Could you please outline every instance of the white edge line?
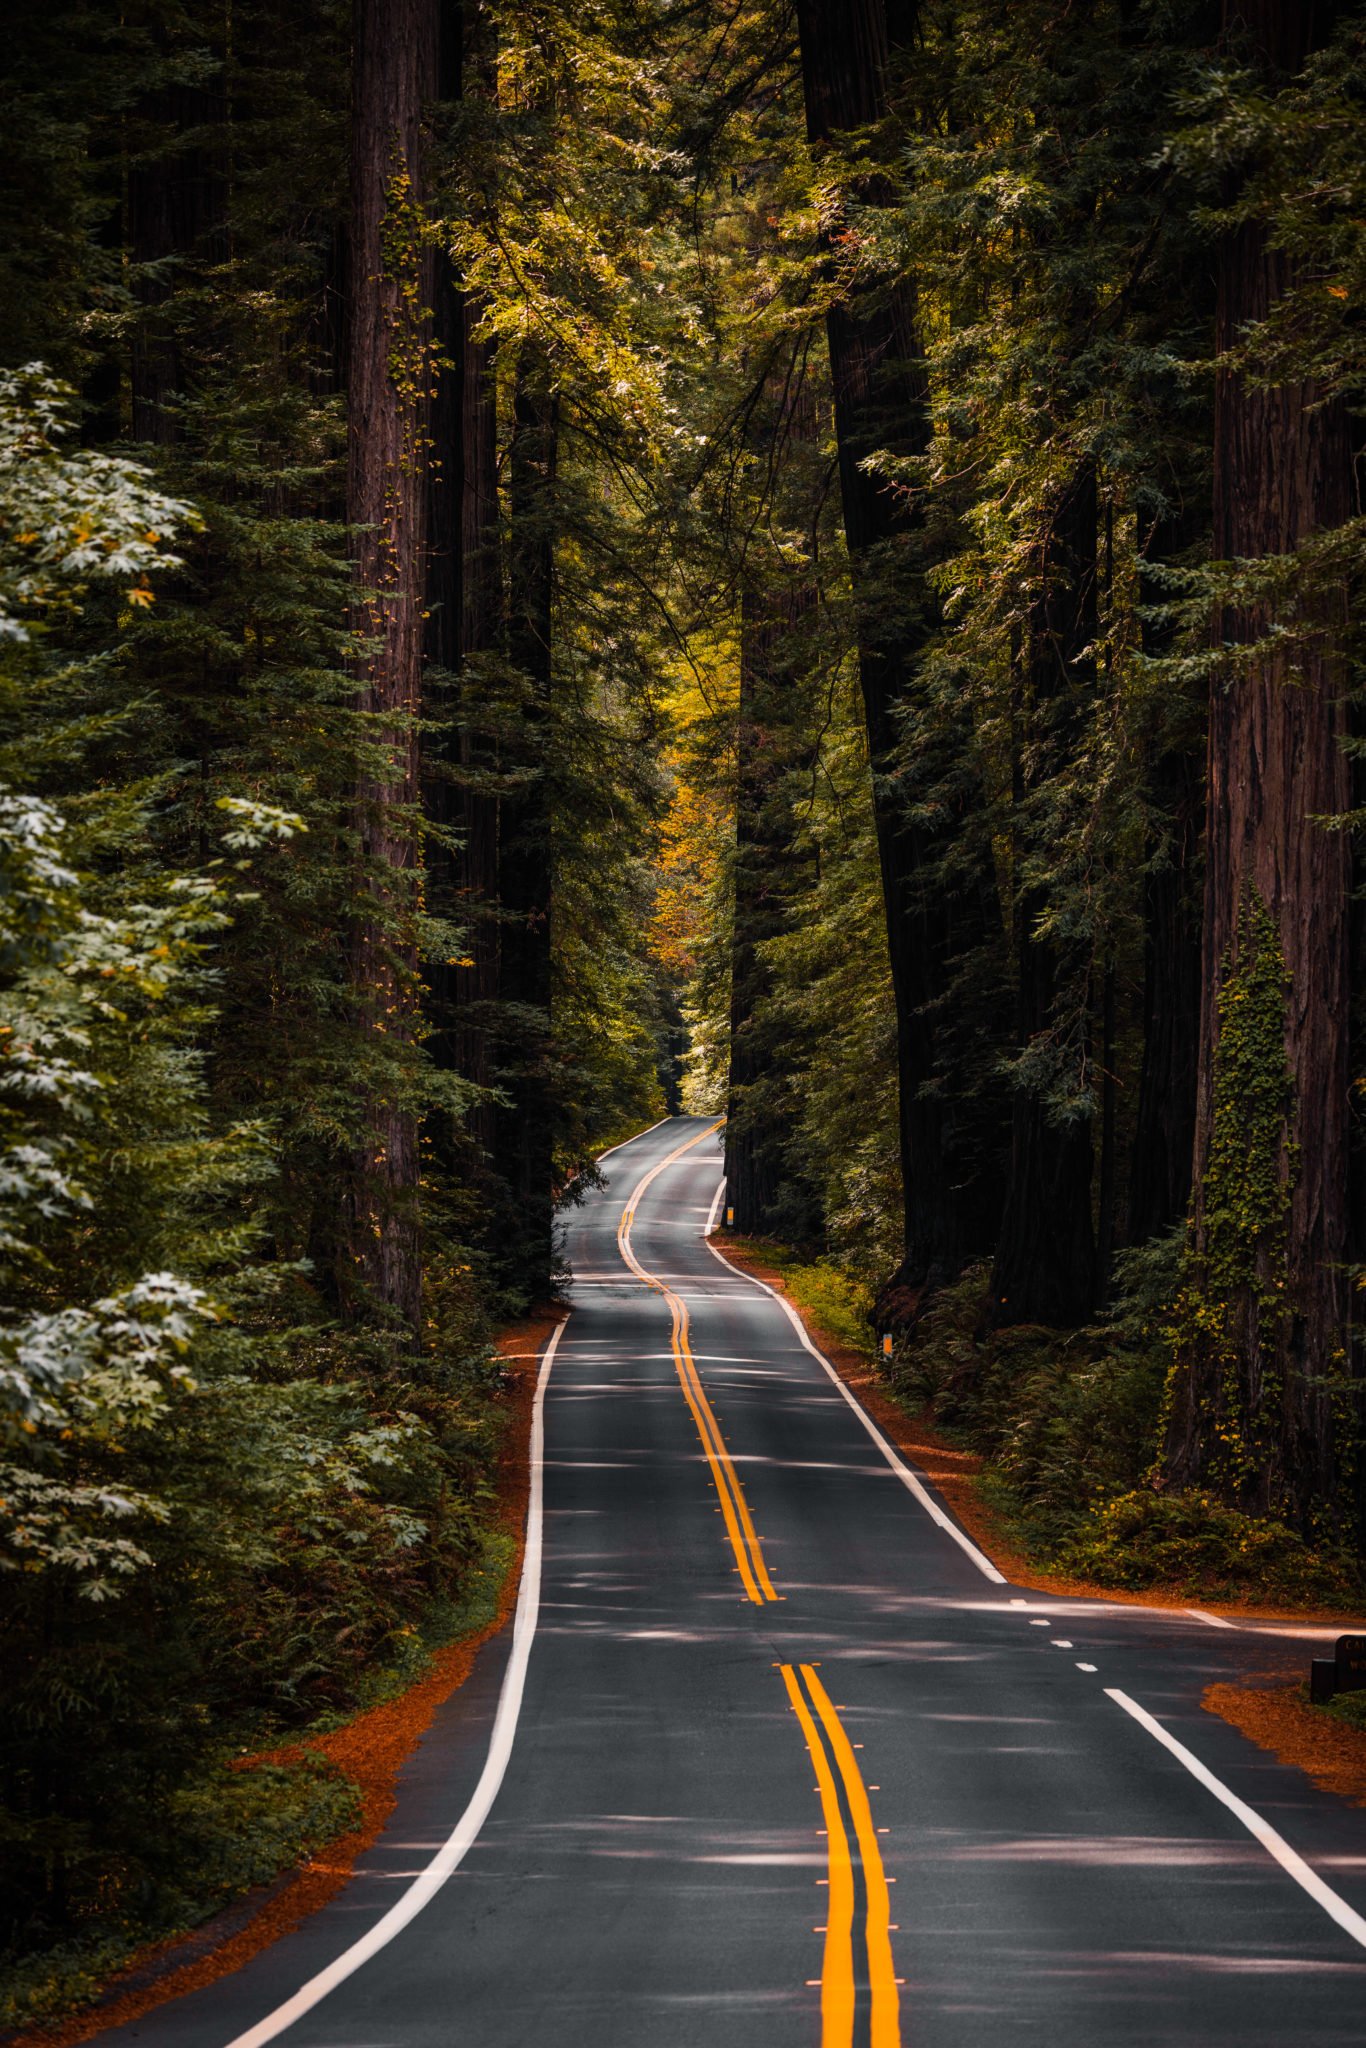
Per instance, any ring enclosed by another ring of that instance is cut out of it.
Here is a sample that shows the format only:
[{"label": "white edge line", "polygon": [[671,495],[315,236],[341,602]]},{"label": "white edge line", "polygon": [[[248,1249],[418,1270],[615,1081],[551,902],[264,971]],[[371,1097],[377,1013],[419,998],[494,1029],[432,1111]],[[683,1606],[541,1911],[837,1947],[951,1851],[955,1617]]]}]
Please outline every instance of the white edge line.
[{"label": "white edge line", "polygon": [[704,1237],[710,1237],[716,1226],[717,1219],[727,1183],[726,1177],[723,1175],[720,1181],[704,1227]]},{"label": "white edge line", "polygon": [[707,1249],[724,1265],[750,1284],[771,1295],[788,1317],[805,1349],[816,1358],[896,1475],[922,1506],[933,1521],[961,1548],[987,1579],[996,1584],[1007,1584],[1005,1576],[940,1507],[865,1410],[829,1361],[812,1342],[799,1315],[790,1302],[769,1285],[737,1267],[704,1236]]},{"label": "white edge line", "polygon": [[1116,1703],[1177,1759],[1191,1775],[1222,1803],[1285,1871],[1346,1934],[1366,1948],[1366,1920],[1332,1889],[1265,1819],[1232,1792],[1151,1715],[1122,1690],[1105,1688],[1105,1696]]},{"label": "white edge line", "polygon": [[1239,1625],[1226,1618],[1198,1608],[1192,1607],[1185,1610],[1186,1614],[1212,1627],[1227,1629],[1236,1629]]},{"label": "white edge line", "polygon": [[544,1400],[549,1374],[567,1317],[554,1329],[543,1355],[533,1405],[529,1455],[530,1483],[525,1546],[511,1652],[502,1684],[484,1768],[469,1803],[446,1842],[398,1900],[370,1930],[260,2022],[234,2038],[227,2048],[263,2048],[319,2003],[402,1931],[425,1907],[455,1871],[478,1836],[504,1780],[518,1724],[530,1651],[537,1625],[541,1582],[543,1503]]},{"label": "white edge line", "polygon": [[607,1158],[667,1123],[675,1120],[672,1115],[667,1115],[650,1126],[632,1134],[626,1139],[596,1155],[596,1162],[600,1163]]}]

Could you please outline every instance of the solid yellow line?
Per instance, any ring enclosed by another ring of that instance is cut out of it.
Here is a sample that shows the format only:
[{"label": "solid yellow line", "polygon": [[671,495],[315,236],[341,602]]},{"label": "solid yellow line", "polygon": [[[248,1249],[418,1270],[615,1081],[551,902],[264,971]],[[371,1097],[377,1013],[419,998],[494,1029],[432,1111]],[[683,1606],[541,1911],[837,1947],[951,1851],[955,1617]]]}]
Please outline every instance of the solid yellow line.
[{"label": "solid yellow line", "polygon": [[711,1443],[706,1417],[711,1415],[703,1393],[695,1396],[685,1370],[678,1337],[678,1306],[674,1304],[673,1352],[685,1400],[691,1412],[709,1464],[729,1537],[748,1598],[755,1604],[763,1604],[764,1596],[755,1578],[727,1479],[728,1459],[723,1467]]},{"label": "solid yellow line", "polygon": [[828,1847],[828,1913],[821,1985],[822,2037],[821,2048],[852,2048],[855,2001],[852,1940],[854,1888],[850,1850],[834,1778],[819,1732],[800,1690],[793,1667],[782,1664],[781,1671],[791,1704],[799,1719],[816,1773],[826,1827]]},{"label": "solid yellow line", "polygon": [[684,1363],[698,1402],[710,1425],[718,1455],[725,1468],[735,1495],[735,1503],[749,1549],[754,1575],[765,1599],[774,1600],[778,1597],[770,1577],[741,1483],[719,1429],[719,1424],[703,1388],[690,1350],[688,1317],[685,1309],[674,1352],[683,1377]]},{"label": "solid yellow line", "polygon": [[801,1671],[823,1722],[846,1789],[859,1843],[867,1897],[867,1946],[871,2000],[871,2048],[900,2048],[899,2000],[890,1941],[890,1898],[869,1801],[854,1752],[836,1711],[813,1666],[802,1664]]},{"label": "solid yellow line", "polygon": [[777,1598],[741,1484],[695,1364],[689,1342],[690,1321],[685,1303],[664,1282],[643,1268],[630,1246],[630,1232],[640,1198],[657,1174],[720,1128],[723,1120],[717,1122],[668,1154],[638,1185],[618,1225],[617,1240],[622,1257],[634,1274],[668,1300],[672,1316],[671,1344],[682,1389],[708,1460],[726,1526],[748,1599],[757,1604]]}]

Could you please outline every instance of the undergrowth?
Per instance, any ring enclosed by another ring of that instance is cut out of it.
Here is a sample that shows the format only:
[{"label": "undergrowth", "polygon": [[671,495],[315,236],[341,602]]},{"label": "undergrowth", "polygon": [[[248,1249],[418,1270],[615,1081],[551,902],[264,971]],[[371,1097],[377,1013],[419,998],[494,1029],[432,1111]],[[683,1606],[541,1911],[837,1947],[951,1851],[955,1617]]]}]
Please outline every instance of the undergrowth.
[{"label": "undergrowth", "polygon": [[[254,1887],[268,1883],[353,1827],[360,1816],[360,1791],[353,1781],[314,1749],[293,1760],[252,1760],[249,1753],[277,1732],[274,1716],[258,1716],[237,1726],[234,1741],[221,1744],[168,1796],[154,1849],[139,1843],[136,1855],[111,1856],[103,1843],[64,1843],[76,1891],[81,1889],[82,1847],[88,1847],[95,1887],[75,1931],[65,1939],[0,1958],[0,2029],[22,2028],[90,2004],[113,1974],[147,1946],[187,1933]],[[436,1652],[479,1633],[494,1620],[516,1551],[515,1537],[500,1527],[488,1527],[455,1592],[432,1598],[414,1619],[393,1629],[379,1654],[352,1677],[347,1705],[320,1712],[296,1733],[294,1741],[329,1732],[401,1693],[424,1677]]]},{"label": "undergrowth", "polygon": [[985,1489],[1017,1543],[1038,1563],[1103,1585],[1293,1605],[1347,1603],[1362,1596],[1361,1564],[1344,1544],[1328,1539],[1312,1544],[1281,1521],[1245,1514],[1206,1492],[1165,1494],[1152,1483],[1169,1365],[1165,1312],[1178,1284],[1181,1231],[1119,1257],[1116,1302],[1106,1318],[1075,1332],[1024,1326],[981,1335],[980,1315],[988,1274],[974,1269],[941,1294],[913,1333],[899,1345],[890,1373],[893,1391],[910,1406],[929,1409],[937,1427],[986,1460]]},{"label": "undergrowth", "polygon": [[[1330,1701],[1322,1703],[1322,1709],[1353,1729],[1366,1733],[1366,1689],[1336,1694]],[[1306,1699],[1309,1688],[1305,1687],[1304,1691]]]},{"label": "undergrowth", "polygon": [[[1206,1492],[1165,1495],[1152,1484],[1170,1355],[1164,1333],[1178,1280],[1181,1232],[1119,1257],[1116,1301],[1108,1316],[1077,1332],[1026,1326],[980,1333],[987,1269],[971,1269],[937,1296],[910,1337],[903,1336],[885,1370],[889,1391],[912,1413],[926,1412],[948,1441],[983,1458],[978,1491],[1014,1546],[1040,1566],[1122,1590],[1163,1589],[1174,1593],[1297,1606],[1351,1604],[1364,1596],[1362,1564],[1348,1546],[1328,1536],[1312,1543],[1281,1521],[1244,1514]],[[870,1288],[829,1260],[813,1261],[773,1240],[734,1240],[735,1246],[778,1271],[792,1300],[834,1339],[876,1360]]]},{"label": "undergrowth", "polygon": [[186,1932],[248,1890],[270,1880],[355,1824],[361,1807],[356,1786],[321,1755],[311,1751],[294,1763],[271,1762],[240,1770],[224,1752],[177,1789],[169,1801],[168,1824],[159,1856],[142,1855],[136,1873],[112,1867],[105,1874],[114,1908],[74,1938],[15,1961],[0,1977],[0,2027],[22,2027],[77,2007],[96,1996],[105,1980],[145,1944]]},{"label": "undergrowth", "polygon": [[791,1247],[771,1239],[749,1239],[729,1236],[717,1242],[779,1272],[791,1300],[835,1340],[871,1358],[875,1340],[869,1320],[873,1297],[872,1288],[828,1258],[811,1262]]}]

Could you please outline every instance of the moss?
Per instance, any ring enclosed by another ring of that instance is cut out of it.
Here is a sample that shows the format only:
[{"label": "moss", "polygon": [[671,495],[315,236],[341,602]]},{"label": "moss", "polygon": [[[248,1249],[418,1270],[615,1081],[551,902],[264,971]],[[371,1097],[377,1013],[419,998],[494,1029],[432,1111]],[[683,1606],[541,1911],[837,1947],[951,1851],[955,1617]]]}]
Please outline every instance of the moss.
[{"label": "moss", "polygon": [[1283,1019],[1290,983],[1275,921],[1255,892],[1248,892],[1240,914],[1237,941],[1224,958],[1219,999],[1219,1040],[1214,1060],[1211,1138],[1200,1190],[1200,1233],[1186,1254],[1168,1329],[1172,1352],[1167,1413],[1190,1386],[1201,1403],[1206,1475],[1216,1489],[1234,1496],[1263,1478],[1275,1455],[1274,1433],[1281,1404],[1281,1342],[1289,1301],[1286,1255],[1287,1220],[1299,1162],[1292,1134],[1293,1080],[1286,1057]]}]

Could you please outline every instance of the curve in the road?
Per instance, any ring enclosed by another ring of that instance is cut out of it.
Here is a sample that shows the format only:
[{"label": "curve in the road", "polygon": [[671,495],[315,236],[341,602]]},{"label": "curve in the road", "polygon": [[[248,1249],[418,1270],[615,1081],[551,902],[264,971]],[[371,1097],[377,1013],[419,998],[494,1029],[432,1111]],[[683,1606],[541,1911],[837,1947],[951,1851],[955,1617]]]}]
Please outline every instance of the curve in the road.
[{"label": "curve in the road", "polygon": [[748,1600],[757,1605],[780,1598],[772,1582],[741,1481],[735,1469],[716,1416],[698,1374],[690,1343],[690,1318],[686,1304],[664,1278],[645,1269],[631,1247],[631,1228],[639,1201],[661,1173],[721,1128],[720,1120],[677,1147],[643,1176],[628,1198],[617,1231],[617,1243],[624,1262],[643,1283],[664,1298],[672,1314],[671,1344],[679,1380],[709,1465],[727,1532]]},{"label": "curve in the road", "polygon": [[[238,1972],[102,2037],[110,2048],[261,2048],[281,2035],[300,2048],[691,2048],[723,2038],[730,2048],[895,2048],[900,2034],[927,2048],[1281,2048],[1298,2037],[1355,2048],[1366,1987],[1366,1851],[1360,1817],[1202,1711],[1204,1688],[1261,1669],[1266,1640],[1192,1616],[1013,1589],[869,1420],[782,1299],[705,1244],[722,1167],[711,1121],[677,1119],[621,1148],[608,1185],[586,1190],[570,1222],[575,1304],[538,1376],[535,1522],[515,1628],[492,1643],[404,1770],[394,1820],[337,1899]],[[739,1568],[741,1550],[759,1586],[742,1500],[779,1597],[755,1601]]]}]

